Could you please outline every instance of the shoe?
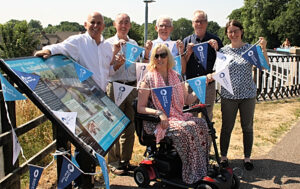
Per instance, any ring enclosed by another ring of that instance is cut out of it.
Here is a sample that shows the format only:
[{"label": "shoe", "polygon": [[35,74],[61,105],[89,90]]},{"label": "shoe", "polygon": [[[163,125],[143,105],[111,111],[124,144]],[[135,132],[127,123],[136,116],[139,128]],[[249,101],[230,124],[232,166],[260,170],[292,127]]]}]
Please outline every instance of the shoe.
[{"label": "shoe", "polygon": [[123,167],[118,168],[114,167],[111,167],[110,170],[114,175],[121,176],[126,174],[125,168]]},{"label": "shoe", "polygon": [[220,163],[220,165],[222,168],[226,168],[229,167],[229,163],[227,158],[226,160],[222,160]]},{"label": "shoe", "polygon": [[245,162],[244,160],[244,166],[246,170],[250,171],[254,169],[254,166],[252,162]]}]

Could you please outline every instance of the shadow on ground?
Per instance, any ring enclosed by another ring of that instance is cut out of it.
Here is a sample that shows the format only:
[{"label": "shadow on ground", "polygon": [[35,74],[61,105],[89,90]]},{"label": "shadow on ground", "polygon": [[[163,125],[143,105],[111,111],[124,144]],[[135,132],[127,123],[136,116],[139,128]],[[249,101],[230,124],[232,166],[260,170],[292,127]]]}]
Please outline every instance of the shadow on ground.
[{"label": "shadow on ground", "polygon": [[241,188],[245,189],[250,188],[282,188],[279,186],[289,186],[287,185],[293,186],[297,185],[300,189],[300,164],[269,159],[254,159],[253,162],[255,167],[253,171],[248,171],[243,168],[243,160],[234,160],[230,161],[230,165],[235,168],[235,173],[241,177]]},{"label": "shadow on ground", "polygon": [[[243,159],[239,159],[230,161],[230,167],[234,168],[234,172],[239,176],[241,180],[241,184],[240,189],[266,188],[270,189],[281,188],[300,188],[300,164],[298,164],[287,162],[269,159],[254,159],[253,162],[255,167],[253,171],[248,171],[243,168]],[[112,183],[111,188],[114,189],[121,189],[138,188],[134,181],[133,174],[128,175],[130,176],[122,176],[118,178],[119,182],[117,183]],[[153,183],[149,188],[160,188],[161,185]],[[167,188],[175,188],[173,187],[164,187]]]}]

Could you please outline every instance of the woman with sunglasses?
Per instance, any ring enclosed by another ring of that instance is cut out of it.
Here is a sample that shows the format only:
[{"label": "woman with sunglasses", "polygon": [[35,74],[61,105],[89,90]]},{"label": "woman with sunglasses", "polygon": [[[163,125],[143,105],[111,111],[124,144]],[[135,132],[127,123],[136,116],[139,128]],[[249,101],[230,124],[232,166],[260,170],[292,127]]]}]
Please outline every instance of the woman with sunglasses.
[{"label": "woman with sunglasses", "polygon": [[[193,103],[197,99],[195,93],[188,94],[188,88],[182,80],[182,78],[172,68],[174,65],[174,60],[167,46],[159,43],[152,51],[149,64],[147,68],[149,72],[143,77],[138,94],[138,105],[137,110],[139,113],[156,115],[160,117],[161,121],[157,124],[150,122],[144,121],[144,128],[147,134],[155,134],[157,144],[165,135],[172,139],[174,147],[180,156],[182,163],[182,180],[190,185],[198,181],[207,174],[208,156],[208,130],[206,122],[202,118],[192,117],[192,113],[183,113],[183,106]],[[172,93],[169,118],[167,115],[153,90],[149,89],[165,87],[170,85],[172,88]]]}]

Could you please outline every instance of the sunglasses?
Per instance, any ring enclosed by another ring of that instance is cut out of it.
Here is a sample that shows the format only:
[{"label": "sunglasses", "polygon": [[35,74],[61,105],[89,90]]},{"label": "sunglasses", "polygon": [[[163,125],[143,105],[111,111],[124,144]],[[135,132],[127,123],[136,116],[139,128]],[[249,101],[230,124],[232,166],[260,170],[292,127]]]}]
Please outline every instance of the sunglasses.
[{"label": "sunglasses", "polygon": [[155,53],[155,57],[157,60],[160,56],[163,60],[163,58],[166,58],[168,54],[165,52],[166,53],[156,54]]}]

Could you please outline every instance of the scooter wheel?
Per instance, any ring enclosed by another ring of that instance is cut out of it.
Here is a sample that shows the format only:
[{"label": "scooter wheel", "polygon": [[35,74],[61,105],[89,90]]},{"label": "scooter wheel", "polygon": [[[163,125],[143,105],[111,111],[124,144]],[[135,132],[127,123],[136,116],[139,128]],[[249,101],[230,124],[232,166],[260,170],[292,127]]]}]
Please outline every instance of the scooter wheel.
[{"label": "scooter wheel", "polygon": [[199,184],[197,187],[197,189],[212,189],[212,187],[210,185],[206,184],[202,183],[204,184]]},{"label": "scooter wheel", "polygon": [[137,184],[140,187],[144,187],[142,188],[148,187],[150,182],[149,175],[147,171],[146,167],[137,167],[134,171],[134,179]]},{"label": "scooter wheel", "polygon": [[233,173],[232,184],[231,189],[239,189],[240,185],[240,179],[234,174]]}]

